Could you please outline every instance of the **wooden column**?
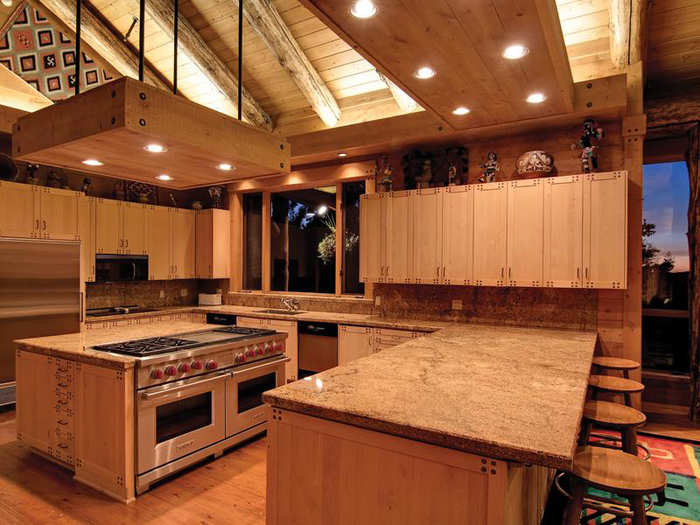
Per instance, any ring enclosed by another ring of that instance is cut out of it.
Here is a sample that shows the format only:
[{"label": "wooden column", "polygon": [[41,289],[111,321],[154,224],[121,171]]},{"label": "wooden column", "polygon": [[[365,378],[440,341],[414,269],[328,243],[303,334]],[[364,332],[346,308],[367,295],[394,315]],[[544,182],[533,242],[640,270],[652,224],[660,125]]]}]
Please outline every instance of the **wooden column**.
[{"label": "wooden column", "polygon": [[244,252],[243,239],[244,216],[243,215],[243,194],[229,190],[229,206],[231,225],[231,266],[229,290],[233,292],[240,291],[243,287],[243,283],[244,261],[243,256]]},{"label": "wooden column", "polygon": [[262,251],[262,266],[261,270],[262,280],[262,292],[269,292],[271,288],[271,236],[271,218],[270,214],[271,208],[271,194],[268,190],[262,193]]},{"label": "wooden column", "polygon": [[690,141],[687,156],[690,186],[690,195],[688,211],[688,238],[690,262],[689,282],[690,342],[690,350],[692,382],[691,386],[692,392],[690,415],[691,419],[696,420],[700,417],[700,271],[698,267],[700,263],[700,124],[697,124],[690,134]]},{"label": "wooden column", "polygon": [[342,273],[344,254],[344,226],[342,195],[343,186],[340,182],[336,184],[336,252],[335,263],[335,291],[336,295],[342,295],[343,291],[343,271]]},{"label": "wooden column", "polygon": [[[376,180],[374,175],[366,179],[365,186],[365,194],[374,194],[376,191]],[[366,282],[364,289],[364,295],[365,299],[374,299],[374,283]]]}]

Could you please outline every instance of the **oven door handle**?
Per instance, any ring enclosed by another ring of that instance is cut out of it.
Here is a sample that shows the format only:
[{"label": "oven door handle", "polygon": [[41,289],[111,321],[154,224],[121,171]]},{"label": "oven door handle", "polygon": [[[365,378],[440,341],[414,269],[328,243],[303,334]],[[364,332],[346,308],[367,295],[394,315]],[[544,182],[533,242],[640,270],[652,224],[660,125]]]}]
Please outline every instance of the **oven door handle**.
[{"label": "oven door handle", "polygon": [[188,389],[223,379],[232,373],[228,371],[226,372],[220,373],[215,376],[185,384],[174,384],[169,388],[155,392],[140,392],[140,399],[149,401],[154,399],[165,398],[179,393],[184,389]]},{"label": "oven door handle", "polygon": [[291,360],[292,359],[286,356],[284,358],[269,362],[256,366],[239,370],[235,370],[231,374],[234,378],[237,376],[249,373],[249,372],[278,365],[283,364]]}]

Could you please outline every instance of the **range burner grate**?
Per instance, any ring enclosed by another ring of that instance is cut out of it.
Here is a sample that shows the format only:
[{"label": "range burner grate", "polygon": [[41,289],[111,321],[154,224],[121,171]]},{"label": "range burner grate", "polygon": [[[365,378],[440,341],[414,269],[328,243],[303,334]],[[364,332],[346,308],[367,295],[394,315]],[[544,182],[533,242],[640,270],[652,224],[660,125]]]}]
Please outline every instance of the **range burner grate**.
[{"label": "range burner grate", "polygon": [[220,333],[226,333],[244,336],[248,336],[255,337],[253,336],[271,335],[277,333],[273,330],[260,329],[254,328],[250,328],[234,326],[225,326],[227,327],[218,328],[213,331]]},{"label": "range burner grate", "polygon": [[98,350],[115,353],[136,356],[143,356],[168,352],[179,349],[201,346],[200,342],[174,337],[154,337],[149,338],[95,346],[93,348]]}]

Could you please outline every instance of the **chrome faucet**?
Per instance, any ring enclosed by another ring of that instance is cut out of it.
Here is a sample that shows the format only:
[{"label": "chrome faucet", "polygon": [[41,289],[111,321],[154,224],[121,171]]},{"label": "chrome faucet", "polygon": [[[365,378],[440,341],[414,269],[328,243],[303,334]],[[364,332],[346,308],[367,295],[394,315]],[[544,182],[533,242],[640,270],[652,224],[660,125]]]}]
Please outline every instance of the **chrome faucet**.
[{"label": "chrome faucet", "polygon": [[281,300],[282,305],[286,310],[294,312],[299,310],[300,306],[298,299],[294,298],[290,298],[282,297]]}]

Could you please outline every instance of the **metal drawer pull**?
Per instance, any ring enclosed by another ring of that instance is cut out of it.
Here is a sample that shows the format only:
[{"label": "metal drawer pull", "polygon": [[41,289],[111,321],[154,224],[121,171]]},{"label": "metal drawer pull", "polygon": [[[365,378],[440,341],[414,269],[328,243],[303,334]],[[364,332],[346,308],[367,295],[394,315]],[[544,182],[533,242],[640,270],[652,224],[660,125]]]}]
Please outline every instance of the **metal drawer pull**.
[{"label": "metal drawer pull", "polygon": [[64,443],[58,443],[58,447],[64,449],[70,448],[69,447],[69,445]]},{"label": "metal drawer pull", "polygon": [[178,384],[176,383],[167,389],[155,392],[142,392],[140,395],[141,399],[148,400],[171,396],[179,396],[182,391],[182,388],[190,388],[199,386],[211,382],[220,380],[231,374],[231,372],[223,372],[212,377],[188,383],[186,382]]},{"label": "metal drawer pull", "polygon": [[62,420],[58,420],[58,424],[64,426],[68,425],[69,423],[68,421]]}]

